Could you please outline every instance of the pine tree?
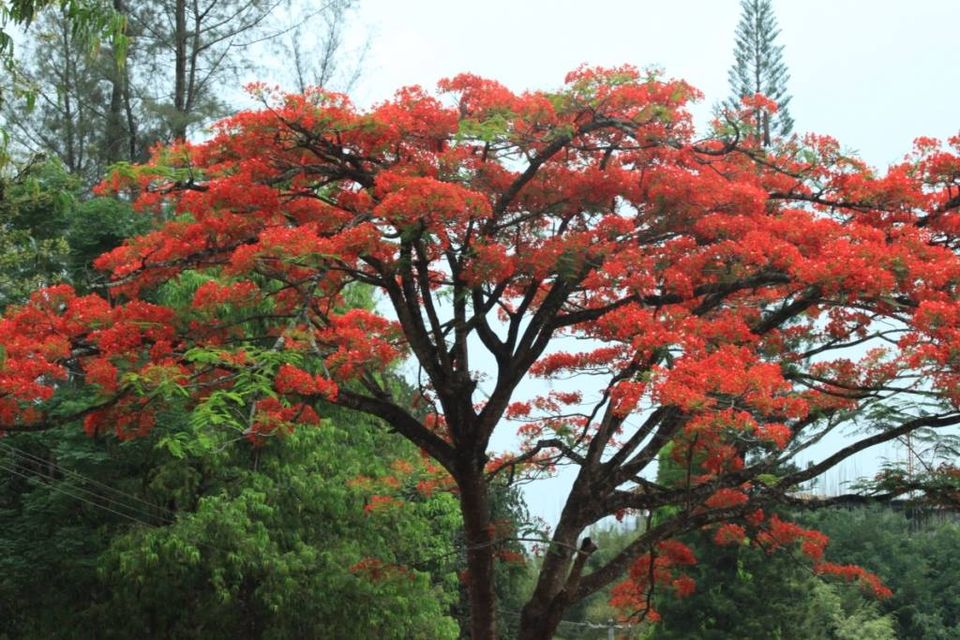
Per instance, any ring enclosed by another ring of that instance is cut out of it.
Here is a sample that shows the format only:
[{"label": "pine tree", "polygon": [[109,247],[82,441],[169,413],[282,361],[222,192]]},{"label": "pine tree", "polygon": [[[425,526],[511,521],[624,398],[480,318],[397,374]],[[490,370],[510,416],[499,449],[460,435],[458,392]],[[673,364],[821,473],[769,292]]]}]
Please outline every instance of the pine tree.
[{"label": "pine tree", "polygon": [[740,108],[740,98],[760,93],[775,101],[779,107],[775,115],[758,108],[754,124],[765,146],[770,146],[772,136],[784,136],[789,134],[794,126],[787,107],[791,99],[786,90],[789,74],[782,56],[783,46],[774,44],[780,32],[773,12],[771,0],[741,0],[741,18],[736,30],[735,61],[727,74],[732,95],[724,105],[733,111]]}]

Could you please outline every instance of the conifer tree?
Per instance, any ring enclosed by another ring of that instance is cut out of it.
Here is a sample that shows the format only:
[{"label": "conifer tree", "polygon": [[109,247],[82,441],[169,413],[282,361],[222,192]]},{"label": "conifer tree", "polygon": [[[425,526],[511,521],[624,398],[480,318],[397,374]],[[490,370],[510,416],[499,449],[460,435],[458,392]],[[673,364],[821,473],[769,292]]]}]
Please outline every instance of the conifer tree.
[{"label": "conifer tree", "polygon": [[790,76],[782,56],[783,46],[775,43],[780,32],[773,12],[771,0],[741,0],[741,18],[736,30],[735,60],[728,73],[731,96],[724,105],[732,112],[741,109],[740,98],[760,93],[776,102],[778,106],[777,113],[771,113],[761,108],[756,109],[754,126],[764,146],[770,146],[772,137],[789,135],[793,127],[793,121],[787,108],[792,96],[787,95],[786,84]]}]

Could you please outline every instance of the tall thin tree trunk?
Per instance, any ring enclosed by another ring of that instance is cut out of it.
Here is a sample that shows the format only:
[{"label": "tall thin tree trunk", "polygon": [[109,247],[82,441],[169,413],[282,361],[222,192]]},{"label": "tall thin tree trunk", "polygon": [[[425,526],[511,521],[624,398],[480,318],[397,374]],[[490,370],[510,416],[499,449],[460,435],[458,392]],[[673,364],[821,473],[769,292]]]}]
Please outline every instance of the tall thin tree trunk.
[{"label": "tall thin tree trunk", "polygon": [[62,84],[58,89],[61,93],[62,107],[64,125],[65,149],[66,155],[65,162],[70,173],[79,173],[81,165],[78,159],[76,128],[74,108],[72,98],[74,90],[75,74],[72,46],[73,44],[69,21],[64,16],[60,21],[60,27],[64,56]]},{"label": "tall thin tree trunk", "polygon": [[187,39],[186,16],[186,0],[176,0],[175,11],[175,75],[174,102],[175,120],[172,124],[172,134],[175,139],[182,139],[186,137],[186,116],[185,118],[187,91]]},{"label": "tall thin tree trunk", "polygon": [[[112,56],[109,79],[111,86],[110,100],[108,110],[105,134],[106,142],[103,160],[107,165],[123,160],[133,160],[126,152],[129,148],[128,139],[130,135],[125,123],[125,102],[124,98],[126,73],[125,66],[125,61],[117,59],[115,50]],[[113,0],[113,9],[119,14],[125,15],[126,9],[124,0]]]},{"label": "tall thin tree trunk", "polygon": [[139,139],[139,131],[137,119],[133,108],[133,104],[130,92],[130,86],[129,71],[125,69],[123,77],[123,98],[124,108],[127,124],[129,161],[134,162],[145,160],[141,156],[141,151],[144,146]]},{"label": "tall thin tree trunk", "polygon": [[124,153],[127,147],[126,142],[126,133],[123,118],[123,93],[122,82],[119,76],[120,70],[115,62],[110,76],[111,90],[105,133],[106,141],[104,159],[105,164],[112,164],[124,158]]}]

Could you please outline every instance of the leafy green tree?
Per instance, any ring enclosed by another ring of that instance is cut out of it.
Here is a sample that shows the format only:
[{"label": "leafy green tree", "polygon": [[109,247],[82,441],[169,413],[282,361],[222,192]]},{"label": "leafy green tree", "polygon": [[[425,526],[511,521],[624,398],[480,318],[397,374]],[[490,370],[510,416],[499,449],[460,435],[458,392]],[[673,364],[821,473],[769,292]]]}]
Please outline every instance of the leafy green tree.
[{"label": "leafy green tree", "polygon": [[[850,585],[825,583],[813,573],[808,562],[785,550],[773,551],[758,546],[748,539],[741,544],[719,546],[713,539],[713,531],[704,530],[686,535],[683,540],[694,552],[698,561],[688,572],[696,585],[696,592],[682,599],[666,588],[654,593],[655,607],[662,619],[651,635],[656,640],[676,640],[694,638],[701,640],[833,640],[868,637],[878,640],[894,638],[892,619],[880,613],[877,603],[867,598]],[[673,459],[668,446],[659,455],[657,482],[669,486],[683,486],[690,475],[700,474],[699,460],[691,460],[686,468]],[[854,634],[867,628],[872,629],[868,636]]]},{"label": "leafy green tree", "polygon": [[55,283],[63,277],[69,254],[69,245],[58,232],[65,226],[65,215],[69,205],[71,179],[64,173],[57,174],[55,167],[27,165],[19,174],[7,179],[0,178],[0,282],[0,310],[15,302],[22,302],[37,287]]},{"label": "leafy green tree", "polygon": [[356,637],[372,634],[387,638],[456,638],[457,626],[447,613],[457,590],[453,571],[434,579],[427,573],[406,568],[426,558],[453,551],[451,534],[460,524],[456,504],[449,494],[439,493],[427,500],[411,496],[373,511],[363,509],[369,494],[350,482],[380,463],[382,475],[390,472],[384,462],[397,455],[396,442],[386,442],[366,425],[349,424],[342,415],[336,422],[296,432],[264,449],[255,468],[232,467],[227,483],[199,499],[196,510],[181,517],[170,527],[134,530],[113,543],[101,569],[116,586],[106,607],[126,620],[150,621],[157,637],[235,638]]},{"label": "leafy green tree", "polygon": [[365,421],[340,413],[315,428],[306,428],[257,448],[233,443],[206,430],[187,441],[172,437],[184,426],[158,426],[157,439],[119,442],[112,438],[86,439],[75,427],[8,437],[0,448],[0,609],[3,613],[0,632],[10,638],[232,638],[236,637],[295,638],[363,637],[372,632],[384,638],[456,638],[458,630],[449,610],[458,593],[454,565],[434,574],[408,567],[456,556],[452,534],[459,528],[459,513],[452,495],[440,492],[424,498],[411,485],[397,489],[403,498],[372,509],[370,489],[356,478],[389,476],[391,460],[416,458],[407,445]]},{"label": "leafy green tree", "polygon": [[775,101],[778,107],[775,114],[761,107],[754,111],[754,120],[751,124],[755,129],[764,146],[770,146],[773,136],[786,136],[792,131],[793,121],[787,108],[791,99],[785,86],[790,76],[782,56],[784,46],[775,44],[780,31],[772,9],[772,0],[741,0],[741,17],[736,30],[734,55],[735,61],[728,73],[728,78],[731,94],[724,106],[733,111],[741,109],[740,99],[759,93]]},{"label": "leafy green tree", "polygon": [[695,534],[686,541],[695,551],[699,561],[690,573],[697,585],[696,592],[685,598],[678,598],[669,591],[662,591],[656,598],[656,606],[662,622],[654,628],[653,638],[657,640],[695,639],[700,640],[832,640],[862,638],[882,640],[895,638],[892,618],[881,613],[876,602],[867,598],[851,585],[825,583],[810,571],[809,565],[788,553],[771,553],[753,546],[716,547],[707,535]]},{"label": "leafy green tree", "polygon": [[7,176],[0,174],[0,311],[11,304],[23,302],[35,287],[67,282],[81,290],[89,290],[100,278],[91,268],[91,263],[97,255],[118,245],[126,237],[145,230],[149,222],[147,217],[133,212],[129,204],[116,199],[83,197],[83,185],[55,158],[33,160],[11,170]]},{"label": "leafy green tree", "polygon": [[960,637],[960,586],[955,578],[960,574],[960,527],[952,516],[938,511],[917,511],[910,517],[902,511],[887,507],[821,510],[804,515],[804,520],[830,536],[830,554],[835,561],[843,563],[858,563],[883,577],[893,591],[893,596],[882,603],[883,611],[892,615],[896,623],[897,637],[903,640],[943,640]]},{"label": "leafy green tree", "polygon": [[[294,28],[278,23],[278,3],[272,0],[145,0],[138,2],[111,0],[110,11],[121,19],[122,38],[91,52],[86,31],[77,29],[77,16],[67,8],[55,6],[39,14],[20,58],[19,77],[30,86],[29,100],[9,101],[2,112],[14,147],[58,156],[73,174],[81,175],[88,186],[100,180],[110,164],[146,160],[149,149],[158,142],[185,138],[213,119],[228,114],[231,87],[239,84],[241,73],[253,67],[252,45],[280,39]],[[352,67],[352,76],[343,64],[343,26],[348,20],[351,0],[332,0],[318,9],[297,11],[295,18],[307,29],[315,22],[323,22],[322,35],[309,50],[300,43],[286,47],[293,55],[297,83],[348,81],[359,73],[359,66]]]}]

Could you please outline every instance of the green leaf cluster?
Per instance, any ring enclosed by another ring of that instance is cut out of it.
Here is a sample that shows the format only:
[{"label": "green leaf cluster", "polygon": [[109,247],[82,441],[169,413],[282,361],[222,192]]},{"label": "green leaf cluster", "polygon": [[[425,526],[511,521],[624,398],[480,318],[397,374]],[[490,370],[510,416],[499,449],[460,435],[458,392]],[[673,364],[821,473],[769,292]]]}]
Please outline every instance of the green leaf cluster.
[{"label": "green leaf cluster", "polygon": [[92,268],[91,263],[97,256],[121,243],[124,238],[146,229],[150,220],[133,212],[127,203],[114,199],[84,197],[80,181],[69,174],[59,161],[48,159],[19,166],[14,174],[0,175],[0,310],[12,304],[22,303],[36,288],[65,282],[82,291],[88,290],[104,277]]}]

